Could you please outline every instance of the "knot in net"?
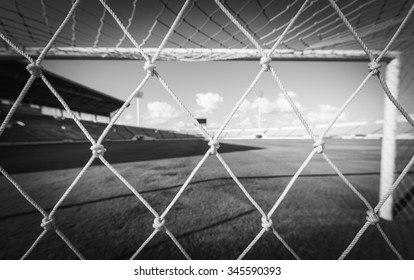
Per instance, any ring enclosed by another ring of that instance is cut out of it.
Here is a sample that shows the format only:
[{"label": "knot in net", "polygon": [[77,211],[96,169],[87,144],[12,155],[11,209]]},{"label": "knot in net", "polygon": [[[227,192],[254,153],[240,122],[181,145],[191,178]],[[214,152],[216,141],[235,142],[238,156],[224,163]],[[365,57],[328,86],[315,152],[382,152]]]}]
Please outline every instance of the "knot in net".
[{"label": "knot in net", "polygon": [[144,67],[143,67],[145,71],[152,76],[154,75],[155,68],[157,67],[156,65],[148,61],[146,63],[145,61]]},{"label": "knot in net", "polygon": [[165,222],[165,220],[160,218],[161,217],[156,217],[154,220],[153,224],[153,228],[158,231],[161,231],[163,229]]},{"label": "knot in net", "polygon": [[92,150],[92,153],[94,157],[98,157],[104,155],[104,154],[106,150],[103,145],[99,144],[95,144],[97,145],[92,145],[90,149]]},{"label": "knot in net", "polygon": [[316,152],[320,154],[321,153],[322,153],[325,147],[325,142],[321,140],[316,141],[313,145],[313,146],[316,150]]},{"label": "knot in net", "polygon": [[272,60],[271,58],[266,56],[262,56],[260,60],[260,66],[261,64],[264,69],[265,67],[265,71],[268,71],[270,66],[269,65]]},{"label": "knot in net", "polygon": [[366,212],[367,214],[366,219],[371,225],[375,225],[379,222],[379,218],[377,214],[371,210],[370,210]]},{"label": "knot in net", "polygon": [[26,69],[31,75],[37,78],[38,78],[42,75],[43,67],[40,65],[32,63],[32,64],[27,65]]},{"label": "knot in net", "polygon": [[216,140],[210,140],[208,143],[208,144],[211,148],[210,149],[211,154],[214,155],[218,152],[217,151],[220,147],[219,142]]},{"label": "knot in net", "polygon": [[368,67],[369,71],[373,73],[373,75],[377,75],[379,73],[379,69],[383,66],[381,64],[376,62],[377,61],[371,61],[368,65]]},{"label": "knot in net", "polygon": [[55,222],[54,218],[48,217],[45,217],[42,219],[41,226],[42,227],[47,231],[50,231],[55,229]]},{"label": "knot in net", "polygon": [[267,218],[268,217],[264,216],[261,219],[262,223],[261,225],[267,232],[269,229],[272,225],[272,220]]}]

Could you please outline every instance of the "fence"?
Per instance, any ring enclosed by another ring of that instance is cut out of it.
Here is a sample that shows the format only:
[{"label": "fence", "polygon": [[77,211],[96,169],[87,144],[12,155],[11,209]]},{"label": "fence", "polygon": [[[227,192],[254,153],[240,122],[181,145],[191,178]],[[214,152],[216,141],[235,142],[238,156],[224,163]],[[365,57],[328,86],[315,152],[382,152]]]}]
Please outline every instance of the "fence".
[{"label": "fence", "polygon": [[[374,54],[365,44],[335,0],[328,0],[330,7],[334,9],[338,21],[342,22],[362,49],[363,54],[357,50],[357,56],[369,58],[368,73],[362,82],[349,97],[320,135],[317,137],[288,93],[274,67],[275,63],[271,61],[275,53],[284,54],[278,51],[278,46],[285,44],[286,35],[295,28],[295,23],[301,14],[317,1],[306,0],[284,26],[280,27],[283,31],[272,44],[271,48],[263,48],[258,41],[238,19],[238,15],[231,11],[228,6],[219,0],[214,1],[220,11],[222,11],[256,49],[239,53],[259,55],[258,62],[260,69],[248,88],[242,95],[218,131],[213,137],[197,122],[195,117],[164,80],[156,65],[157,60],[162,54],[168,40],[182,20],[190,5],[196,5],[196,1],[186,0],[155,52],[148,54],[129,32],[131,21],[125,26],[111,8],[107,1],[100,0],[101,5],[105,8],[104,13],[108,13],[122,30],[124,35],[121,39],[120,45],[126,36],[134,46],[134,51],[144,58],[146,75],[133,91],[97,140],[94,139],[48,80],[42,73],[42,62],[53,49],[55,43],[62,31],[73,19],[75,25],[75,12],[81,0],[75,0],[58,29],[53,33],[49,27],[49,33],[53,35],[35,60],[1,31],[0,36],[9,47],[28,61],[27,69],[31,75],[22,91],[7,115],[0,128],[0,136],[4,131],[18,106],[28,92],[35,79],[41,79],[79,127],[91,143],[91,157],[81,171],[50,212],[46,212],[36,201],[32,199],[18,183],[0,166],[0,172],[10,181],[26,200],[42,214],[41,226],[43,230],[21,259],[27,258],[48,231],[54,231],[81,260],[85,257],[55,224],[55,215],[62,203],[74,188],[82,176],[95,160],[99,160],[124,183],[124,184],[153,215],[153,231],[130,258],[134,259],[158,233],[166,233],[187,259],[192,258],[165,224],[171,209],[186,190],[190,182],[209,156],[215,156],[261,216],[261,228],[256,236],[240,255],[238,259],[243,259],[261,237],[269,230],[296,259],[301,259],[278,232],[272,221],[272,216],[313,157],[320,156],[325,160],[351,190],[366,206],[366,221],[362,222],[362,227],[338,259],[344,259],[357,243],[368,227],[372,226],[376,228],[398,258],[402,257],[382,229],[378,213],[398,186],[414,163],[413,156],[396,180],[392,177],[395,148],[395,136],[385,137],[383,148],[383,173],[382,184],[384,188],[379,201],[375,206],[371,205],[341,172],[329,156],[329,147],[325,147],[324,138],[338,118],[371,78],[378,80],[390,102],[386,105],[390,118],[389,125],[385,125],[384,130],[393,130],[395,107],[404,116],[411,126],[414,126],[414,121],[397,100],[398,94],[398,73],[401,63],[399,54],[394,52],[387,57],[387,53],[409,21],[414,10],[414,4],[403,19],[383,50]],[[156,79],[166,91],[194,121],[200,131],[209,142],[204,155],[170,203],[162,213],[157,212],[144,198],[105,158],[105,149],[103,141],[124,110],[149,79]],[[243,102],[251,92],[257,82],[266,73],[272,76],[310,137],[314,140],[313,149],[286,186],[282,194],[273,205],[270,211],[265,212],[234,174],[219,152],[220,144],[218,139]],[[380,63],[385,58],[389,61],[385,79]],[[347,58],[348,52],[331,52],[333,56]],[[325,52],[311,51],[309,57],[321,55],[326,56]],[[299,56],[306,56],[306,52],[302,52]],[[223,52],[231,55],[232,50]],[[288,52],[287,56],[292,56],[292,52]],[[392,169],[391,173],[384,169]],[[44,8],[44,1],[40,1]],[[223,58],[223,53],[218,55]],[[97,31],[101,32],[102,27]]]}]

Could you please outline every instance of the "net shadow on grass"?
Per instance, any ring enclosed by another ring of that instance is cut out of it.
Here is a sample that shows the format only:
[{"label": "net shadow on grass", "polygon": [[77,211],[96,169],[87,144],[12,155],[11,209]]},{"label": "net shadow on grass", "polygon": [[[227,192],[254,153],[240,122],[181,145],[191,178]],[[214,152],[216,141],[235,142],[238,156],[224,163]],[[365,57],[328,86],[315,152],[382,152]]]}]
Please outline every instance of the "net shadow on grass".
[{"label": "net shadow on grass", "polygon": [[[106,202],[117,199],[129,197],[133,197],[135,195],[131,193],[127,193],[125,194],[115,195],[108,197],[98,199],[83,201],[78,203],[64,204],[59,208],[62,209],[82,206],[95,203]],[[266,179],[289,178],[293,175],[275,175],[273,176],[241,176],[237,177],[241,180],[256,179]],[[141,194],[153,193],[176,189],[180,188],[182,184],[175,185],[145,190],[140,191]],[[8,219],[17,217],[27,215],[38,213],[35,209],[34,211],[29,211],[19,212],[7,215],[0,216],[0,220]],[[231,182],[232,178],[228,177],[220,177],[216,178],[212,178],[201,180],[194,181],[189,184],[191,185],[195,185],[203,183],[226,180]],[[301,177],[303,178],[332,177],[336,177],[338,174],[302,174]],[[380,172],[366,172],[362,173],[344,173],[345,176],[363,176],[380,175]],[[400,205],[396,205],[395,213],[397,213],[401,210]],[[44,208],[47,212],[53,209],[49,207],[48,208]],[[414,174],[414,171],[410,172],[407,174]]]}]

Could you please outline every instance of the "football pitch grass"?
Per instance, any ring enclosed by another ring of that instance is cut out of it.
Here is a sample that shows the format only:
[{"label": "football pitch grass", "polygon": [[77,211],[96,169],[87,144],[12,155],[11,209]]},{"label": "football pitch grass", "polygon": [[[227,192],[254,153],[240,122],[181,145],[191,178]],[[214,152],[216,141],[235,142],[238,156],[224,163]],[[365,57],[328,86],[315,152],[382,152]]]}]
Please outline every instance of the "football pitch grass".
[{"label": "football pitch grass", "polygon": [[[216,157],[210,156],[166,217],[166,225],[193,259],[236,259],[261,229],[261,216],[230,177]],[[349,244],[365,222],[366,208],[362,201],[349,189],[320,155],[316,154],[289,192],[272,217],[274,227],[301,259],[337,259]],[[90,167],[56,213],[56,224],[87,259],[129,259],[152,232],[153,216],[119,179],[103,165],[95,165]],[[108,150],[105,157],[143,196],[158,213],[162,213],[209,147],[205,141],[163,141],[103,143]],[[312,149],[311,140],[257,140],[226,140],[219,151],[234,173],[265,212],[269,211]],[[90,155],[89,145],[62,144],[21,147],[22,155],[3,157],[2,165],[11,169],[12,176],[41,206],[49,211],[75,178]],[[42,217],[5,178],[0,177],[0,259],[19,259],[43,230],[40,226]],[[325,152],[354,186],[374,207],[378,201],[381,140],[341,140],[327,139]],[[394,222],[381,220],[381,226],[404,259],[414,259],[414,220],[401,218],[397,215]],[[352,259],[392,259],[396,258],[374,226],[369,228],[347,258]],[[28,259],[76,259],[75,255],[54,232],[49,232],[31,254]],[[247,254],[245,259],[293,259],[291,255],[269,230]],[[185,258],[165,233],[159,232],[136,259],[180,259]],[[401,171],[413,154],[413,141],[400,141],[398,147],[397,171]],[[20,149],[15,147],[0,147],[3,155]],[[80,149],[85,151],[85,156],[78,154]],[[414,177],[411,169],[407,179]]]}]

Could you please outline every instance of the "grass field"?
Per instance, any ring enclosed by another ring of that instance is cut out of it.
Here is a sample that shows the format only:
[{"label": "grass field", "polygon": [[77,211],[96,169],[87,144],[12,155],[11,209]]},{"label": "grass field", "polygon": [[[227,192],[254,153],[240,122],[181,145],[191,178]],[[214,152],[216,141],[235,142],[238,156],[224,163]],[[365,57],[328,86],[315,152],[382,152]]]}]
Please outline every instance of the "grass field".
[{"label": "grass field", "polygon": [[[261,217],[215,157],[211,156],[201,168],[190,185],[166,217],[166,224],[193,259],[236,259],[261,229]],[[128,259],[152,232],[153,216],[125,186],[103,165],[94,165],[84,175],[57,212],[56,220],[59,227],[87,259]],[[337,259],[364,223],[366,207],[358,198],[339,178],[320,155],[316,155],[295,184],[272,218],[275,228],[302,259]],[[209,146],[204,141],[164,141],[106,143],[108,160],[144,197],[160,213],[165,209]],[[265,211],[269,211],[312,148],[312,142],[305,140],[263,140],[226,141],[220,150],[224,159],[252,196]],[[51,209],[85,164],[90,153],[88,145],[68,144],[55,146],[1,147],[3,166],[12,173],[14,179],[45,209]],[[42,230],[40,224],[42,217],[5,178],[0,177],[0,259],[16,259],[22,256]],[[374,205],[378,202],[380,140],[326,140],[326,153],[355,187]],[[381,221],[381,226],[405,259],[414,259],[414,220],[401,219],[397,216],[394,222]],[[347,258],[354,259],[395,259],[394,255],[375,228],[371,226]],[[247,255],[246,259],[292,259],[291,255],[271,232],[267,232]],[[71,259],[76,257],[54,233],[49,233],[28,258],[37,259]],[[182,255],[165,233],[158,233],[137,259],[183,259]],[[412,141],[399,142],[398,170],[402,169],[412,155],[405,151],[414,145]],[[414,178],[412,169],[407,179]]]}]

